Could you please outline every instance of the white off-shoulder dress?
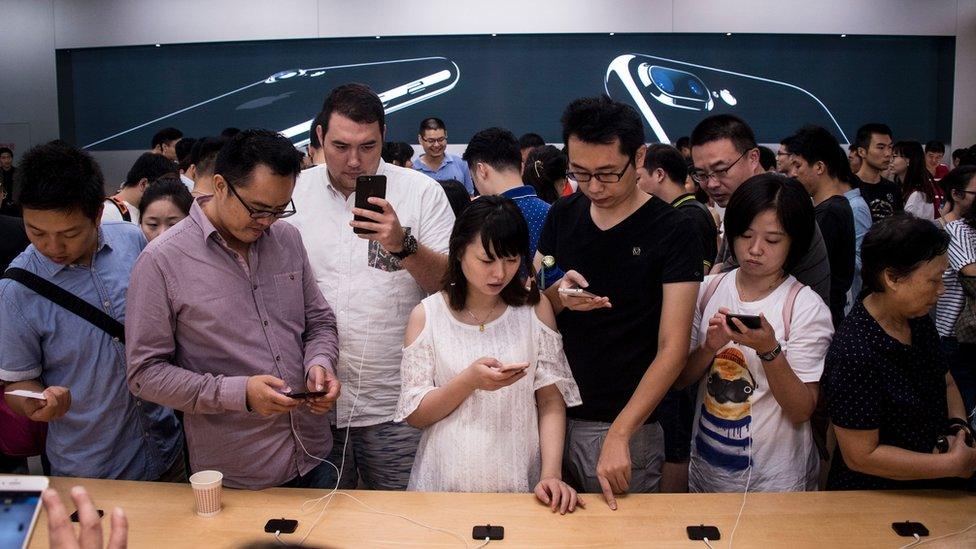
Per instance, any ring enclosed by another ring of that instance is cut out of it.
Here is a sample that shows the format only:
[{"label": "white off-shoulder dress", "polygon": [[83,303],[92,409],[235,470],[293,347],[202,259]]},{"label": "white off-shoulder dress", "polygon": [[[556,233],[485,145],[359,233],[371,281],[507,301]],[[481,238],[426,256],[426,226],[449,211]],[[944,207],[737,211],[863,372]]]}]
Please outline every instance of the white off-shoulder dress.
[{"label": "white off-shoulder dress", "polygon": [[499,318],[481,327],[463,324],[451,314],[444,295],[439,292],[423,300],[427,322],[418,338],[404,350],[401,368],[401,391],[395,415],[395,421],[402,421],[416,410],[427,393],[446,384],[480,357],[494,357],[504,364],[530,362],[526,376],[510,386],[494,391],[476,390],[449,415],[424,430],[409,480],[408,490],[454,492],[531,492],[539,480],[541,465],[536,389],[555,384],[568,407],[581,404],[578,386],[573,378],[563,350],[561,336],[538,319],[532,306],[508,307]]}]

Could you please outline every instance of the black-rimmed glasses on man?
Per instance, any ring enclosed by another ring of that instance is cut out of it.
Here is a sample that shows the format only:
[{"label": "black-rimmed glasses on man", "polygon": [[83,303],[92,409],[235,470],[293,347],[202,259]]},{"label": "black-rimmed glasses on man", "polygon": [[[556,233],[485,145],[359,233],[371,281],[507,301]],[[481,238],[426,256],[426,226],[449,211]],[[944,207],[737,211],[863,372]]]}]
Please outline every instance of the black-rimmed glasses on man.
[{"label": "black-rimmed glasses on man", "polygon": [[231,192],[240,202],[249,213],[252,219],[266,219],[272,217],[279,219],[294,215],[297,211],[291,199],[285,209],[279,211],[265,210],[258,209],[251,206],[241,198],[232,185],[228,181],[227,186]]}]

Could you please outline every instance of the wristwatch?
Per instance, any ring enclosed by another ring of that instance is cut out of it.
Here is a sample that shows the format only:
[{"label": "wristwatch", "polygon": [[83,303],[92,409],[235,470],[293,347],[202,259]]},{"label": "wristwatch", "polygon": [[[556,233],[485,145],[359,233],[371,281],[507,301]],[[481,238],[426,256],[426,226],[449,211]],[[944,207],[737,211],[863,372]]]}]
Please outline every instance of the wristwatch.
[{"label": "wristwatch", "polygon": [[418,243],[415,237],[411,235],[409,231],[406,231],[403,241],[401,251],[397,252],[389,252],[395,257],[402,260],[417,252],[418,248]]},{"label": "wristwatch", "polygon": [[782,350],[781,344],[777,343],[776,347],[772,350],[768,352],[764,353],[757,353],[761,361],[768,362],[774,360],[781,354]]}]

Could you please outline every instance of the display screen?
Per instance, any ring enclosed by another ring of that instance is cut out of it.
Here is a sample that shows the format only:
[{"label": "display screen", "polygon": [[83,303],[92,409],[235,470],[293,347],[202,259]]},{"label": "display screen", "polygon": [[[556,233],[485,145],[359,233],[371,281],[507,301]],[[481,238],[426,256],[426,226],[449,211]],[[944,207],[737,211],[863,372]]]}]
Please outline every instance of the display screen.
[{"label": "display screen", "polygon": [[24,492],[0,491],[0,547],[18,549],[24,546],[30,535],[32,525],[40,500],[40,492]]},{"label": "display screen", "polygon": [[575,98],[606,93],[637,108],[644,120],[648,141],[672,141],[689,133],[701,118],[723,112],[740,115],[753,127],[760,142],[775,143],[806,123],[828,127],[843,142],[850,142],[857,127],[867,122],[884,122],[893,128],[895,139],[946,140],[950,137],[955,37],[735,34],[547,34],[543,35],[461,36],[286,40],[58,50],[58,74],[62,139],[93,150],[146,150],[154,132],[171,125],[193,137],[216,134],[226,127],[263,127],[283,132],[300,145],[330,88],[350,81],[368,84],[382,97],[387,112],[388,140],[415,142],[420,120],[433,115],[446,121],[449,143],[465,144],[473,133],[490,126],[503,126],[516,133],[537,132],[550,142],[562,142],[560,118],[565,106]]}]

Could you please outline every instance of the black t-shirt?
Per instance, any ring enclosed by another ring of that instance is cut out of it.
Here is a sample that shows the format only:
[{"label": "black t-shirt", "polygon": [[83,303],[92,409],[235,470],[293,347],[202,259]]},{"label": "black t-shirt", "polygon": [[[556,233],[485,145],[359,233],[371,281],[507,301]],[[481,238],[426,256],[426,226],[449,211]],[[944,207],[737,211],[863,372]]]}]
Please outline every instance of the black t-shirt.
[{"label": "black t-shirt", "polygon": [[0,215],[5,215],[19,217],[21,216],[21,208],[13,202],[13,181],[16,168],[13,167],[8,170],[0,169],[0,182],[2,184],[5,196],[0,203]]},{"label": "black t-shirt", "polygon": [[717,247],[717,228],[713,217],[707,206],[696,200],[694,194],[689,193],[676,198],[670,205],[687,215],[693,226],[695,231],[700,237],[704,254],[703,259],[704,273],[708,272],[714,263],[718,252]]},{"label": "black t-shirt", "polygon": [[[822,380],[829,418],[834,425],[848,429],[879,430],[879,443],[922,453],[930,453],[948,425],[947,397],[945,376],[947,368],[934,322],[928,315],[909,321],[912,334],[912,346],[904,345],[886,333],[859,301],[835,334],[825,360],[825,371]],[[898,481],[852,471],[844,461],[840,446],[834,453],[826,488],[833,490],[861,490],[952,487],[957,482],[950,480]]]},{"label": "black t-shirt", "polygon": [[[627,218],[605,232],[595,226],[590,213],[591,202],[581,192],[556,202],[550,211],[540,237],[538,252],[552,256],[564,271],[577,270],[589,283],[588,291],[610,298],[613,307],[584,312],[564,309],[556,319],[563,338],[564,348],[581,393],[582,405],[566,410],[569,418],[612,423],[629,400],[656,355],[662,302],[663,284],[703,280],[702,250],[698,238],[687,238],[695,231],[688,217],[654,196]],[[653,414],[648,422],[657,420]]]},{"label": "black t-shirt", "polygon": [[853,179],[854,186],[860,188],[862,197],[871,209],[872,222],[876,223],[880,220],[904,211],[904,205],[900,188],[898,184],[882,177],[878,183],[873,184],[862,181],[855,175]]},{"label": "black t-shirt", "polygon": [[4,215],[0,215],[0,272],[5,271],[11,261],[24,251],[30,243],[27,236],[22,218]]},{"label": "black t-shirt", "polygon": [[815,207],[816,220],[822,234],[827,251],[830,268],[830,299],[828,303],[831,311],[834,327],[837,328],[844,316],[848,291],[853,280],[855,265],[855,238],[853,212],[848,200],[843,195],[836,195],[825,200]]}]

